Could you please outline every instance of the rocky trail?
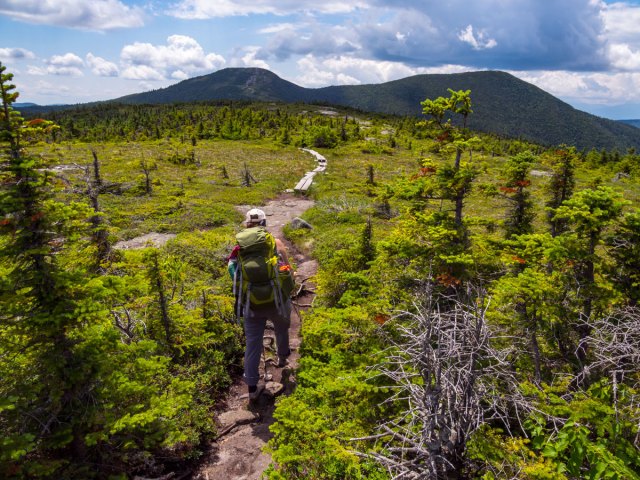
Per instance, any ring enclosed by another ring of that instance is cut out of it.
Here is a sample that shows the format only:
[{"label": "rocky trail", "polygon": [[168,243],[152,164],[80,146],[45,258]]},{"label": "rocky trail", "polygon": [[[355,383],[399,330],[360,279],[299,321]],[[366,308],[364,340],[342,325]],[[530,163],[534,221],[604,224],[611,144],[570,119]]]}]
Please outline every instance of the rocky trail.
[{"label": "rocky trail", "polygon": [[[270,456],[262,451],[266,444],[272,436],[268,429],[274,421],[275,399],[278,395],[288,395],[295,389],[296,383],[295,371],[298,364],[300,340],[300,311],[305,308],[298,305],[309,305],[313,299],[313,278],[317,270],[317,262],[298,253],[283,237],[282,227],[313,205],[313,201],[292,195],[285,194],[261,207],[267,214],[267,229],[288,246],[290,256],[297,266],[296,282],[302,286],[299,296],[295,299],[291,317],[290,344],[292,351],[288,365],[283,368],[276,368],[275,342],[273,338],[273,330],[268,325],[265,334],[265,358],[261,365],[261,373],[264,377],[266,388],[255,405],[249,405],[246,386],[240,377],[235,380],[216,415],[218,426],[218,437],[209,444],[203,460],[198,468],[190,477],[194,480],[258,480],[271,461]],[[238,206],[239,210],[244,212],[254,206]]]}]

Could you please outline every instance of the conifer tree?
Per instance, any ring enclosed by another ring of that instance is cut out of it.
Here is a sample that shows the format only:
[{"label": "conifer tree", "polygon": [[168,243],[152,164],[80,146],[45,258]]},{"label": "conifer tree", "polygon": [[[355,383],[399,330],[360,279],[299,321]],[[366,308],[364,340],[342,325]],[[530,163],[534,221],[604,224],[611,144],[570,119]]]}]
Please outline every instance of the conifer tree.
[{"label": "conifer tree", "polygon": [[[462,241],[466,243],[466,233],[463,223],[463,211],[464,201],[471,189],[471,185],[478,172],[470,165],[462,165],[462,153],[477,143],[477,137],[470,138],[466,129],[467,118],[472,113],[471,104],[471,91],[455,91],[449,88],[450,98],[439,97],[434,100],[427,99],[420,103],[423,107],[423,114],[429,115],[440,129],[439,140],[446,145],[452,146],[455,152],[455,158],[452,165],[442,168],[438,174],[439,187],[442,192],[442,198],[454,202],[454,221]],[[462,128],[455,127],[449,119],[444,120],[448,111],[462,116]]]},{"label": "conifer tree", "polygon": [[360,242],[359,248],[360,252],[362,268],[367,268],[368,264],[375,259],[375,246],[373,242],[373,228],[370,216],[369,217],[362,232]]},{"label": "conifer tree", "polygon": [[592,320],[593,307],[606,294],[598,286],[596,282],[596,268],[600,262],[595,249],[600,245],[605,229],[621,215],[622,209],[626,202],[622,199],[620,194],[609,187],[600,186],[595,189],[587,189],[579,192],[557,209],[554,219],[564,220],[574,228],[570,239],[573,246],[572,256],[575,260],[574,275],[576,283],[577,297],[581,304],[579,316],[580,321],[576,328],[580,338],[580,345],[577,351],[578,358],[583,364],[586,358],[587,346],[584,340],[592,333],[588,323]]},{"label": "conifer tree", "polygon": [[165,285],[164,276],[160,264],[158,251],[152,248],[148,255],[148,275],[154,292],[157,296],[157,302],[162,326],[164,334],[164,341],[170,351],[173,347],[172,330],[172,326],[168,308],[168,300],[165,293]]},{"label": "conifer tree", "polygon": [[529,152],[525,152],[509,158],[506,166],[507,180],[505,184],[501,189],[511,204],[505,223],[507,239],[513,236],[532,232],[532,223],[534,216],[533,209],[533,205],[530,198],[530,194],[527,189],[530,185],[528,174],[535,157]]},{"label": "conifer tree", "polygon": [[198,428],[207,428],[203,409],[194,402],[194,383],[169,372],[170,360],[153,340],[130,338],[124,343],[111,321],[107,305],[117,303],[128,286],[125,278],[96,276],[77,261],[91,232],[90,217],[96,213],[87,204],[75,202],[60,203],[54,199],[52,179],[41,157],[30,156],[26,148],[26,139],[47,133],[56,126],[42,120],[25,121],[11,107],[17,97],[10,75],[0,63],[0,93],[3,101],[0,116],[0,366],[0,478],[105,478],[112,474],[123,477],[131,463],[143,458],[150,465],[159,449],[199,442]]},{"label": "conifer tree", "polygon": [[547,188],[551,198],[547,201],[547,217],[550,227],[551,235],[555,237],[566,231],[567,227],[566,219],[555,216],[555,211],[567,200],[572,196],[575,185],[574,172],[577,155],[575,148],[567,148],[560,148],[556,153],[552,167],[552,175]]},{"label": "conifer tree", "polygon": [[367,166],[367,177],[366,184],[368,185],[372,185],[372,186],[376,184],[375,179],[375,173],[374,166],[370,164],[370,165]]},{"label": "conifer tree", "polygon": [[0,397],[5,399],[0,411],[0,422],[5,438],[1,461],[17,460],[29,455],[33,464],[26,470],[36,477],[58,466],[61,452],[67,449],[79,458],[84,455],[81,420],[77,415],[88,399],[95,372],[82,341],[89,323],[100,309],[87,296],[87,285],[83,285],[77,271],[59,265],[60,237],[69,243],[84,231],[90,211],[86,205],[75,203],[65,205],[52,200],[50,178],[42,161],[25,153],[22,142],[24,137],[54,128],[51,123],[40,120],[25,122],[11,106],[18,96],[11,83],[12,75],[3,73],[7,69],[0,64],[0,89],[3,105],[1,128],[2,138],[8,145],[3,152],[2,170],[3,184],[0,201],[4,239],[1,260],[4,272],[0,295],[1,327],[0,336],[0,375],[4,380]]},{"label": "conifer tree", "polygon": [[624,296],[624,301],[628,306],[635,307],[640,304],[640,211],[635,211],[624,216],[621,222],[617,225],[612,233],[607,237],[606,241],[610,254],[616,263],[612,266],[612,276],[618,288]]}]

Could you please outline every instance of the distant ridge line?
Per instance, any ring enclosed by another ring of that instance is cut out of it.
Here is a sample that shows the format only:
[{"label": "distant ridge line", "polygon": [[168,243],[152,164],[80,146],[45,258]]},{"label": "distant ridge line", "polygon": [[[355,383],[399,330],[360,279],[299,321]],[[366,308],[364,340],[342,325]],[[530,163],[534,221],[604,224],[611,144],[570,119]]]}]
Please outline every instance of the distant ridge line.
[{"label": "distant ridge line", "polygon": [[632,147],[640,150],[640,128],[632,121],[618,122],[580,111],[539,88],[505,72],[497,71],[483,71],[449,74],[423,74],[378,84],[332,86],[320,88],[305,88],[283,79],[268,70],[257,68],[225,68],[209,74],[185,80],[165,88],[121,97],[110,101],[128,104],[165,104],[229,100],[293,103],[318,103],[347,107],[374,113],[414,116],[421,116],[421,100],[448,95],[448,90],[471,90],[473,112],[468,121],[469,128],[499,136],[525,140],[548,146],[567,144],[586,151],[591,148],[623,151]]}]

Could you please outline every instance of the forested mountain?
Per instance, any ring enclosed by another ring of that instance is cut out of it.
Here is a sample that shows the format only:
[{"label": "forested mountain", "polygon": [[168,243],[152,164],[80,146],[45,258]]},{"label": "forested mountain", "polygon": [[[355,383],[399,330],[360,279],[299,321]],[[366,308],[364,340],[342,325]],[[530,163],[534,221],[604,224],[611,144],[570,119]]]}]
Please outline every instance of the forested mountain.
[{"label": "forested mountain", "polygon": [[292,102],[306,101],[311,98],[309,90],[282,79],[268,70],[256,68],[227,68],[208,75],[188,79],[167,88],[131,95],[115,99],[114,101],[124,103],[145,104],[188,102],[219,100],[242,100]]},{"label": "forested mountain", "polygon": [[474,98],[474,114],[469,120],[469,127],[480,131],[489,132],[512,138],[521,138],[546,145],[572,144],[580,149],[618,149],[623,151],[630,147],[640,148],[640,131],[615,121],[602,118],[577,110],[542,90],[507,73],[496,71],[488,71],[453,74],[438,74],[418,75],[399,80],[379,84],[348,86],[334,86],[316,89],[304,88],[282,79],[268,70],[253,68],[228,68],[210,74],[186,80],[167,88],[118,98],[117,102],[141,104],[185,102],[225,99],[291,102],[319,102],[356,108],[364,111],[416,116],[421,114],[420,102],[426,98],[433,98],[447,94],[447,89],[472,90]]}]

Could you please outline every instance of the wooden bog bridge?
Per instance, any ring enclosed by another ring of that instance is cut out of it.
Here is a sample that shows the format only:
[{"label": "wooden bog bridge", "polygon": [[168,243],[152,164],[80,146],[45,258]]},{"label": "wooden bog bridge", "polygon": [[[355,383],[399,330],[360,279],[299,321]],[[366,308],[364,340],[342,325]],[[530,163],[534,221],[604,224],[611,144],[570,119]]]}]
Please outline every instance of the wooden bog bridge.
[{"label": "wooden bog bridge", "polygon": [[314,170],[310,172],[306,172],[304,176],[297,184],[294,188],[294,192],[299,193],[306,193],[312,184],[314,176],[318,173],[326,171],[326,158],[317,152],[306,148],[303,148],[302,150],[311,154],[317,159],[318,165]]}]

